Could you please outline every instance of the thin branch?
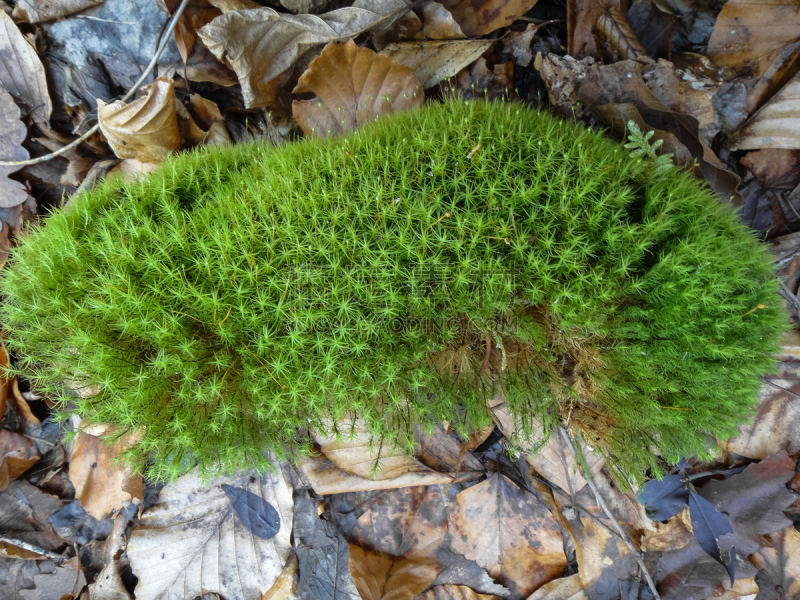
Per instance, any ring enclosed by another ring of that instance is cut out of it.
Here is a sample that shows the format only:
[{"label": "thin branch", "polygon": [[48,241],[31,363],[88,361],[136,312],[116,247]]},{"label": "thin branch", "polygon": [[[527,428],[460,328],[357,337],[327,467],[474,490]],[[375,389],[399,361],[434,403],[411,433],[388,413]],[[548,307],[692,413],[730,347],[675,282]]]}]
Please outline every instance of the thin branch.
[{"label": "thin branch", "polygon": [[[640,554],[635,549],[631,540],[609,509],[596,485],[592,480],[590,472],[585,472],[585,476],[591,490],[600,506],[613,525],[615,529],[627,547],[630,553],[635,557],[654,596],[655,600],[661,600],[659,595],[654,582]],[[559,429],[561,435],[574,457],[578,459],[576,450],[571,439],[563,427]]]},{"label": "thin branch", "polygon": [[24,541],[5,536],[6,535],[0,535],[0,543],[6,543],[27,551],[43,556],[55,561],[62,562],[66,559],[61,555],[44,549]]},{"label": "thin branch", "polygon": [[[100,126],[99,121],[84,134],[69,144],[49,154],[34,158],[22,161],[0,161],[0,166],[15,166],[22,167],[41,163],[64,154],[68,152],[90,137],[99,130]],[[121,100],[123,102],[128,101],[136,92],[153,70],[168,43],[173,36],[167,34],[161,41],[154,56],[146,69],[143,73]],[[172,32],[176,25],[177,21],[188,4],[189,0],[183,0],[171,20],[168,27],[168,31]]]}]

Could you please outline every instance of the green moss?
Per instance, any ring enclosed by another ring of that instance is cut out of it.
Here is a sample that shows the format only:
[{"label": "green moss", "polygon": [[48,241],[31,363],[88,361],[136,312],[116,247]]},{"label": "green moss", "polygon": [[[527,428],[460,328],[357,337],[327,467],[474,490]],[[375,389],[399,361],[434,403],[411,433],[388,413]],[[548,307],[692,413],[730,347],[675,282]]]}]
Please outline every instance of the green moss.
[{"label": "green moss", "polygon": [[[486,402],[502,389],[524,435],[566,422],[611,456],[621,472],[638,481],[644,469],[686,454],[705,453],[710,435],[728,437],[756,405],[760,376],[772,368],[778,338],[786,325],[768,256],[749,232],[700,183],[675,170],[649,178],[625,148],[582,128],[516,105],[450,102],[382,121],[344,139],[306,141],[286,147],[242,146],[182,155],[141,183],[108,182],[77,198],[70,209],[53,215],[18,248],[2,280],[3,318],[22,373],[89,422],[109,422],[147,431],[128,456],[156,477],[173,478],[196,461],[208,470],[266,465],[263,451],[303,447],[301,431],[354,415],[365,419],[373,433],[408,447],[412,425],[446,420],[463,433],[491,422]],[[64,392],[65,379],[88,391],[81,399]],[[487,330],[493,349],[485,366]]]}]

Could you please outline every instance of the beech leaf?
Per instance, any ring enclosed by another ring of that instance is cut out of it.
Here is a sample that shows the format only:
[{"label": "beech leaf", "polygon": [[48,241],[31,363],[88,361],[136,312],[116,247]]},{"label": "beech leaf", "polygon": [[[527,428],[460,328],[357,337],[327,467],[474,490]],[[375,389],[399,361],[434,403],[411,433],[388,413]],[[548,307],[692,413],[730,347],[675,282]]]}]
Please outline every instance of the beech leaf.
[{"label": "beech leaf", "polygon": [[422,82],[423,88],[428,89],[449,78],[455,76],[458,72],[478,59],[492,44],[493,40],[443,40],[439,41],[405,42],[390,44],[381,53],[390,57],[396,62],[411,68],[418,79]]}]

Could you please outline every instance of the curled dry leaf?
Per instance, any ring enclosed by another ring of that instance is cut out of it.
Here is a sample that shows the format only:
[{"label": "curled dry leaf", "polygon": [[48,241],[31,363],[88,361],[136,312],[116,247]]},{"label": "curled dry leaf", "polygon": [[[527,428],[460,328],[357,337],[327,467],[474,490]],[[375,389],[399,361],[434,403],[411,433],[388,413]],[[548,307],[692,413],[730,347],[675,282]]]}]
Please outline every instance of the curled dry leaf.
[{"label": "curled dry leaf", "polygon": [[798,17],[798,6],[796,0],[727,0],[718,16],[709,42],[707,55],[718,65],[731,68],[744,75],[757,76],[764,74],[785,47],[800,38],[800,21]]},{"label": "curled dry leaf", "polygon": [[[190,0],[180,17],[174,31],[175,41],[183,61],[187,62],[197,36],[197,30],[209,23],[215,18],[221,15],[222,11],[207,0]],[[173,15],[181,3],[181,0],[158,0],[168,14]]]},{"label": "curled dry leaf", "polygon": [[143,95],[138,99],[128,104],[118,101],[108,104],[98,99],[98,117],[101,129],[113,151],[120,158],[129,158],[144,162],[159,163],[166,159],[170,151],[181,148],[181,140],[175,104],[175,93],[173,83],[164,78],[158,78],[151,84],[142,88]]},{"label": "curled dry leaf", "polygon": [[442,4],[434,1],[430,1],[423,4],[420,10],[422,22],[422,28],[417,38],[431,40],[453,40],[466,38],[460,27],[451,14]]},{"label": "curled dry leaf", "polygon": [[[291,549],[290,536],[292,525],[292,489],[277,469],[261,477],[245,474],[203,483],[195,470],[161,489],[159,503],[145,512],[128,545],[127,552],[133,572],[139,579],[135,592],[137,600],[147,600],[174,597],[189,598],[206,593],[215,593],[226,598],[257,598],[272,587],[282,570]],[[276,509],[280,516],[280,529],[274,537],[266,539],[253,535],[240,520],[230,500],[222,488],[221,484],[228,484],[257,495]]]},{"label": "curled dry leaf", "polygon": [[393,16],[396,11],[394,0],[357,0],[353,6],[332,11],[319,16],[281,14],[269,8],[257,8],[226,12],[198,31],[201,40],[216,57],[229,63],[239,78],[246,106],[251,109],[272,105],[279,88],[286,83],[297,60],[307,52],[331,41],[342,40],[360,33]]},{"label": "curled dry leaf", "polygon": [[13,12],[13,17],[17,19],[31,23],[37,23],[57,20],[82,11],[102,3],[105,0],[51,0],[47,2],[43,2],[36,0],[19,0]]},{"label": "curled dry leaf", "polygon": [[730,145],[731,149],[752,149],[771,148],[800,149],[800,73],[798,73],[765,105],[748,121]]},{"label": "curled dry leaf", "polygon": [[111,559],[97,576],[95,582],[89,585],[89,600],[132,600],[132,596],[126,589],[119,572],[119,561]]},{"label": "curled dry leaf", "polygon": [[512,17],[522,16],[536,4],[537,0],[495,0],[488,2],[484,0],[445,0],[441,3],[449,11],[464,33],[469,37],[481,37],[503,27],[511,25],[513,21]]},{"label": "curled dry leaf", "polygon": [[359,48],[351,39],[343,43],[329,43],[300,78],[292,93],[317,93],[317,99],[293,102],[292,107],[294,117],[306,135],[333,136],[362,127],[382,116],[411,109],[422,105],[424,101],[422,86],[411,69],[395,62],[387,56],[377,54],[366,48]]},{"label": "curled dry leaf", "polygon": [[0,10],[0,85],[20,102],[28,107],[35,121],[46,126],[49,120],[52,109],[44,68],[35,50],[28,42],[9,16]]},{"label": "curled dry leaf", "polygon": [[514,597],[525,597],[540,586],[561,574],[567,561],[563,549],[563,540],[557,524],[546,507],[534,495],[519,489],[507,478],[499,473],[495,473],[485,481],[463,491],[456,496],[457,511],[450,519],[450,529],[453,536],[452,548],[485,568],[494,579],[511,590]]},{"label": "curled dry leaf", "polygon": [[109,427],[94,427],[78,433],[75,439],[69,459],[69,476],[75,488],[75,497],[80,499],[83,509],[98,520],[134,499],[143,500],[143,483],[141,475],[134,475],[130,466],[115,462],[123,452],[135,444],[139,436],[135,434],[125,435],[109,445],[99,437],[113,434]]},{"label": "curled dry leaf", "polygon": [[449,78],[455,76],[458,72],[478,59],[492,44],[493,40],[452,40],[448,41],[409,42],[390,44],[381,53],[388,56],[396,62],[411,68],[416,76],[422,83],[423,89],[428,89]]},{"label": "curled dry leaf", "polygon": [[[17,161],[26,160],[29,156],[28,152],[21,145],[27,134],[26,128],[20,119],[20,111],[10,94],[0,86],[0,159],[7,161]],[[20,205],[27,201],[28,195],[24,185],[17,181],[9,179],[7,175],[19,170],[19,167],[0,167],[0,208],[7,208]],[[4,231],[8,229],[4,227]]]}]

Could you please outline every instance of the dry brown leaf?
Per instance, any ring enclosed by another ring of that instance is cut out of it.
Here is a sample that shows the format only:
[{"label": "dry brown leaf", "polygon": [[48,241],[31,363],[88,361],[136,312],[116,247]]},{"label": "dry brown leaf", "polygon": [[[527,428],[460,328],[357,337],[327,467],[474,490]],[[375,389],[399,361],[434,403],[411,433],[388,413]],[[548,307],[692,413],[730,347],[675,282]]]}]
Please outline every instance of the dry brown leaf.
[{"label": "dry brown leaf", "polygon": [[754,418],[739,427],[739,435],[729,440],[719,440],[719,445],[725,452],[738,454],[749,458],[762,459],[772,455],[786,448],[792,455],[800,450],[800,372],[800,354],[796,354],[799,348],[786,349],[779,358],[778,375],[769,375],[761,391],[760,405]]},{"label": "dry brown leaf", "polygon": [[622,9],[618,6],[611,6],[601,13],[595,25],[594,30],[601,41],[611,48],[613,48],[622,60],[628,59],[648,62],[652,61],[628,23]]},{"label": "dry brown leaf", "polygon": [[594,58],[588,57],[579,61],[569,56],[560,57],[551,53],[544,57],[540,52],[536,55],[534,66],[544,80],[551,106],[564,116],[571,118],[583,119],[587,114],[587,107],[576,100],[581,81],[586,77],[587,70],[595,64]]},{"label": "dry brown leaf", "polygon": [[19,383],[17,377],[10,382],[12,392],[7,399],[11,409],[15,411],[20,422],[24,434],[31,436],[36,436],[39,432],[39,426],[41,422],[33,413],[19,389]]},{"label": "dry brown leaf", "polygon": [[31,440],[17,433],[4,429],[0,429],[0,489],[4,488],[13,480],[20,476],[29,468],[38,461],[40,454]]},{"label": "dry brown leaf", "polygon": [[[565,445],[561,435],[553,434],[543,446],[535,453],[526,453],[526,459],[529,466],[551,483],[556,485],[569,494],[576,494],[587,485],[583,469]],[[582,451],[592,475],[597,474],[605,464],[603,456],[598,452],[590,451],[586,444],[581,442]]]},{"label": "dry brown leaf", "polygon": [[[161,489],[158,503],[145,512],[128,545],[127,552],[134,574],[139,578],[135,593],[137,600],[151,600],[170,597],[189,598],[206,593],[214,593],[226,598],[258,598],[273,586],[283,568],[291,549],[290,538],[293,518],[291,486],[282,476],[279,468],[260,477],[247,473],[203,483],[195,470]],[[220,486],[224,484],[249,492],[271,505],[280,517],[280,528],[276,536],[266,539],[253,535],[234,510],[231,500]]]},{"label": "dry brown leaf", "polygon": [[350,569],[354,581],[362,600],[407,600],[421,593],[434,581],[440,567],[434,562],[423,556],[408,556],[397,557],[377,549],[365,549],[351,542],[349,546],[350,554]]},{"label": "dry brown leaf", "polygon": [[129,158],[144,162],[159,163],[166,159],[170,151],[180,149],[181,141],[175,105],[175,93],[173,83],[164,78],[158,78],[152,84],[142,87],[142,97],[128,104],[118,101],[108,104],[98,99],[98,117],[101,129],[113,151],[120,158]]},{"label": "dry brown leaf", "polygon": [[[452,471],[457,472],[484,472],[484,467],[469,451],[468,444],[462,443],[452,434],[447,434],[441,426],[437,426],[428,436],[419,426],[416,431],[416,437],[418,441],[416,456],[419,461],[437,471],[442,472]],[[478,441],[472,447],[476,447],[482,442]],[[484,432],[484,440],[490,432]]]},{"label": "dry brown leaf", "polygon": [[106,516],[113,510],[117,510],[134,499],[143,500],[143,481],[141,475],[134,475],[129,464],[114,464],[120,454],[136,443],[141,436],[133,434],[125,435],[109,446],[99,437],[114,434],[108,427],[93,427],[80,432],[76,436],[69,460],[69,476],[75,488],[75,497],[81,500],[81,505],[87,513],[99,520]]},{"label": "dry brown leaf", "polygon": [[28,107],[31,115],[36,122],[44,125],[48,124],[52,108],[44,68],[35,50],[28,42],[9,16],[0,10],[0,85],[20,102]]},{"label": "dry brown leaf", "polygon": [[89,584],[89,600],[132,600],[132,596],[126,589],[119,572],[119,564],[117,560],[110,560],[97,576],[95,583]]},{"label": "dry brown leaf", "polygon": [[251,109],[272,105],[278,90],[289,78],[296,62],[307,52],[331,41],[343,40],[356,35],[384,21],[395,17],[408,6],[401,0],[357,0],[353,6],[336,10],[319,16],[281,14],[269,8],[258,8],[226,12],[198,31],[199,36],[208,49],[223,62],[228,62],[239,78],[246,106]]},{"label": "dry brown leaf", "polygon": [[382,116],[413,109],[422,105],[424,101],[422,86],[411,69],[366,48],[359,48],[351,39],[343,43],[330,42],[310,65],[300,78],[292,93],[314,93],[318,96],[314,100],[293,101],[292,106],[293,115],[305,134],[323,137],[335,136],[361,127],[376,120]]},{"label": "dry brown leaf", "polygon": [[[60,155],[60,158],[65,159],[69,161],[66,171],[60,176],[60,183],[63,185],[69,185],[77,187],[81,182],[94,163],[94,159],[82,156],[74,148]],[[36,143],[40,144],[52,152],[63,149],[66,143],[58,139],[45,137],[31,139]]]},{"label": "dry brown leaf", "polygon": [[671,59],[672,43],[676,28],[676,15],[663,11],[653,0],[638,0],[629,4],[630,7],[626,15],[626,19],[651,58],[656,59],[662,58],[667,60]]},{"label": "dry brown leaf", "polygon": [[485,57],[481,57],[471,65],[461,70],[456,76],[453,86],[461,97],[487,99],[492,100],[500,98],[508,98],[513,92],[513,71],[514,65],[513,61],[497,64],[490,70]]},{"label": "dry brown leaf", "polygon": [[299,600],[295,590],[295,582],[298,570],[298,560],[294,551],[292,551],[274,585],[268,591],[263,594],[259,600]]},{"label": "dry brown leaf", "polygon": [[[800,150],[772,149],[764,149],[747,153],[740,161],[762,185],[791,189],[800,184]],[[779,240],[773,240],[774,245]]]},{"label": "dry brown leaf", "polygon": [[478,593],[466,586],[449,584],[445,585],[436,586],[427,592],[419,596],[416,600],[500,600],[499,596]]},{"label": "dry brown leaf", "polygon": [[531,48],[531,44],[533,37],[540,27],[534,24],[529,24],[524,31],[518,32],[511,31],[504,37],[503,41],[505,49],[514,56],[516,64],[524,67],[528,66],[533,58]]},{"label": "dry brown leaf", "polygon": [[195,121],[205,133],[205,146],[221,146],[230,145],[232,141],[225,125],[224,120],[216,103],[201,97],[199,94],[194,94],[189,98],[193,116]]},{"label": "dry brown leaf", "polygon": [[253,0],[210,0],[211,4],[220,9],[224,13],[261,7],[258,3]]},{"label": "dry brown leaf", "polygon": [[[197,37],[197,30],[209,23],[215,18],[222,14],[221,10],[213,5],[209,0],[190,0],[180,17],[174,31],[175,41],[183,61],[187,62]],[[174,15],[182,0],[159,0],[159,3],[169,15]]]},{"label": "dry brown leaf", "polygon": [[62,565],[54,567],[53,571],[49,573],[40,573],[32,578],[36,588],[19,590],[19,596],[25,600],[39,600],[46,598],[71,600],[78,597],[81,591],[86,586],[86,579],[80,564],[78,557],[74,557]]},{"label": "dry brown leaf", "polygon": [[380,496],[358,520],[350,535],[350,542],[356,541],[361,547],[379,549],[395,556],[423,556],[434,560],[436,551],[442,543],[448,530],[448,506],[440,485],[433,486],[417,486],[399,489]]},{"label": "dry brown leaf", "polygon": [[299,460],[300,469],[309,481],[316,493],[322,495],[350,492],[393,489],[419,485],[431,485],[470,481],[481,476],[480,472],[439,473],[432,471],[407,473],[393,479],[374,480],[349,473],[341,469],[329,460],[303,457]]},{"label": "dry brown leaf", "polygon": [[561,574],[566,563],[560,531],[549,511],[534,495],[520,490],[506,476],[495,473],[485,481],[461,492],[455,499],[459,510],[450,518],[450,529],[453,536],[452,548],[485,568],[496,581],[508,588],[518,597],[527,596],[540,586]]},{"label": "dry brown leaf", "polygon": [[422,5],[421,10],[422,28],[417,37],[426,40],[448,40],[465,39],[466,35],[462,31],[460,27],[451,14],[442,4],[434,1],[429,1]]},{"label": "dry brown leaf", "polygon": [[761,586],[766,596],[773,590],[777,597],[797,599],[800,595],[800,534],[793,525],[780,532],[769,536],[770,545],[764,546],[756,553],[749,557],[751,561],[759,570],[768,574],[769,578],[762,579]]},{"label": "dry brown leaf", "polygon": [[750,149],[771,148],[800,149],[800,73],[798,73],[765,105],[748,121],[736,137],[729,145],[731,149]]},{"label": "dry brown leaf", "polygon": [[800,23],[797,0],[727,0],[717,18],[708,46],[707,56],[719,65],[731,68],[744,75],[757,76],[764,74],[772,63],[785,47],[800,38]]},{"label": "dry brown leaf", "polygon": [[474,38],[481,37],[498,29],[511,25],[513,21],[508,18],[522,16],[536,4],[537,0],[495,0],[487,3],[486,0],[446,0],[441,3],[452,15],[466,36]]},{"label": "dry brown leaf", "polygon": [[411,68],[416,76],[422,83],[422,88],[427,89],[455,75],[464,68],[479,58],[492,44],[493,40],[454,40],[450,41],[406,42],[388,45],[381,53],[390,57],[396,62]]},{"label": "dry brown leaf", "polygon": [[580,58],[588,56],[595,58],[600,58],[598,51],[598,45],[594,37],[593,32],[600,17],[611,7],[620,7],[620,0],[608,0],[604,2],[597,0],[568,0],[567,5],[567,20],[568,54],[573,57]]},{"label": "dry brown leaf", "polygon": [[37,23],[55,20],[80,12],[97,5],[102,4],[104,0],[49,0],[45,3],[40,0],[19,0],[13,12],[13,18],[31,23]]},{"label": "dry brown leaf", "polygon": [[202,82],[209,82],[226,87],[234,86],[238,83],[238,79],[234,71],[218,59],[201,43],[196,43],[186,63],[184,68],[180,70],[180,74],[185,74],[187,79],[191,81]]},{"label": "dry brown leaf", "polygon": [[[20,119],[20,111],[10,94],[0,86],[0,159],[7,161],[19,161],[26,160],[30,154],[21,145],[27,134],[27,129]],[[2,166],[0,170],[0,207],[7,208],[20,205],[27,201],[28,195],[25,187],[22,183],[8,178],[8,175],[20,169],[20,167],[10,167]]]},{"label": "dry brown leaf", "polygon": [[527,600],[592,600],[586,595],[578,573],[573,575],[549,582],[528,597]]}]

